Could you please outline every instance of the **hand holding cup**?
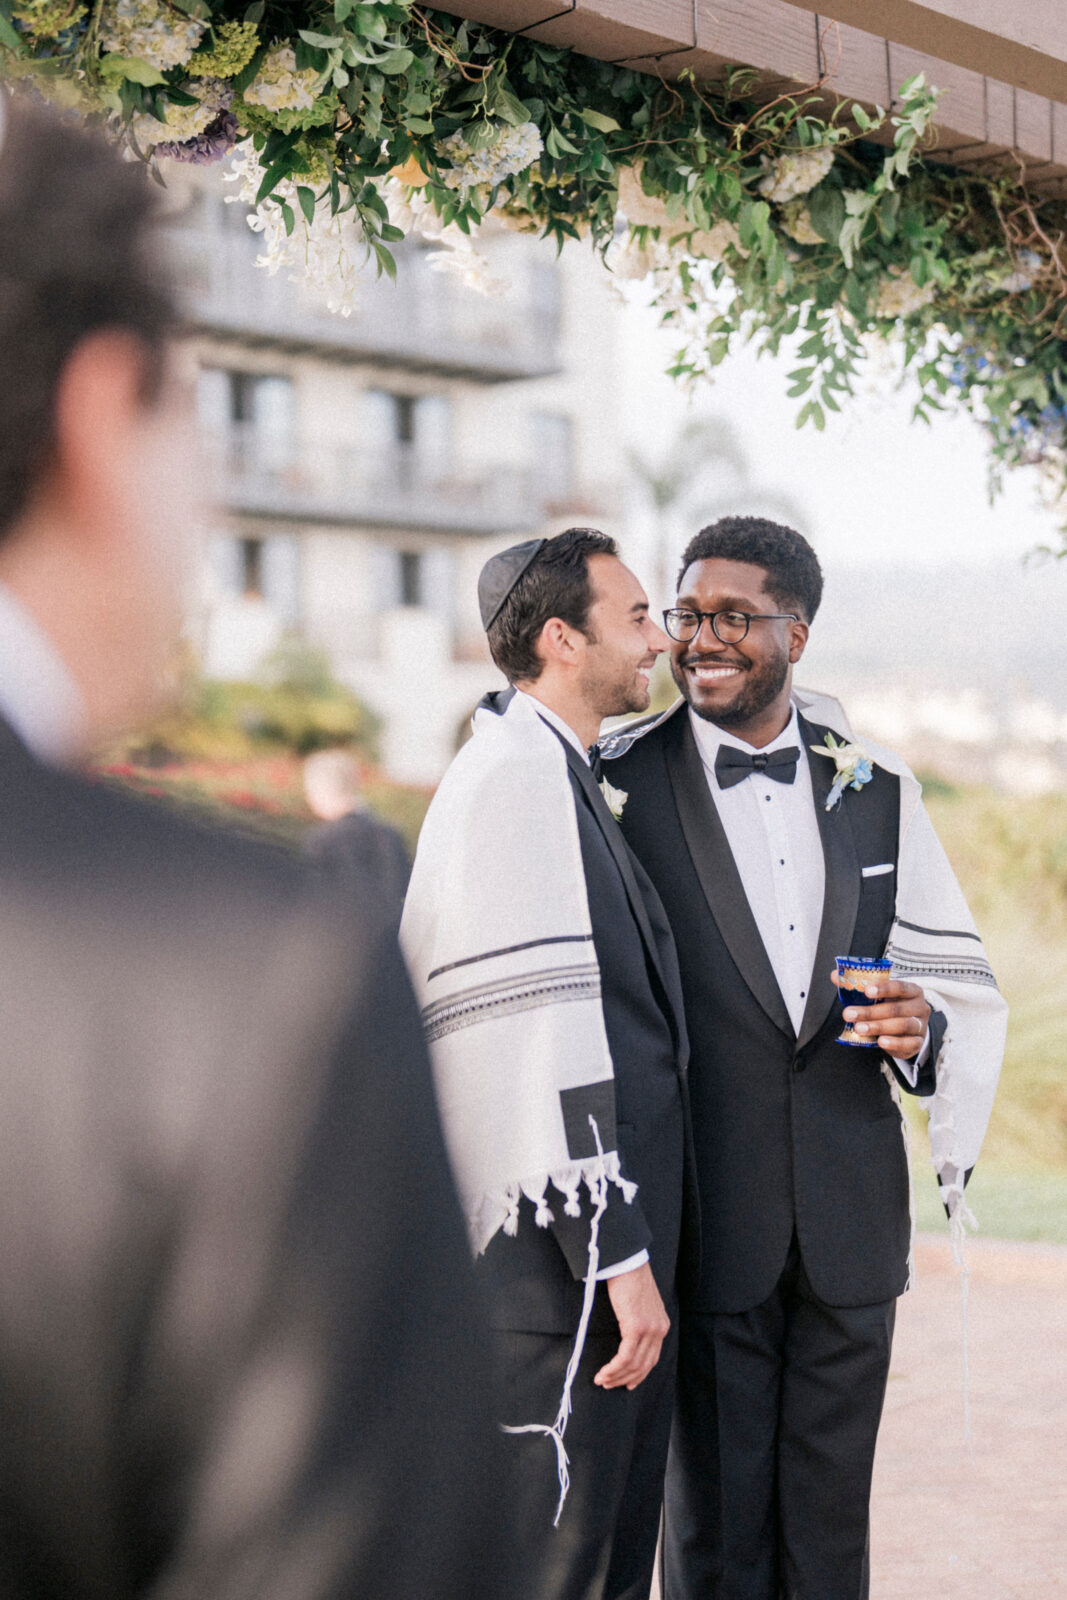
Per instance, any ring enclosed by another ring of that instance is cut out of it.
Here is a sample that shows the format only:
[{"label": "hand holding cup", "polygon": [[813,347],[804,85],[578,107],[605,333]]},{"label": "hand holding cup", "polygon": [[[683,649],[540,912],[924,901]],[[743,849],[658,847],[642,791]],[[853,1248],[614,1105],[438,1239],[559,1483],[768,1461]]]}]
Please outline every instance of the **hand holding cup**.
[{"label": "hand holding cup", "polygon": [[899,1059],[917,1055],[926,1034],[931,1010],[919,985],[889,976],[893,964],[887,960],[846,956],[836,958],[836,970],[831,976],[839,991],[845,1027],[837,1041],[853,1047],[880,1048]]}]

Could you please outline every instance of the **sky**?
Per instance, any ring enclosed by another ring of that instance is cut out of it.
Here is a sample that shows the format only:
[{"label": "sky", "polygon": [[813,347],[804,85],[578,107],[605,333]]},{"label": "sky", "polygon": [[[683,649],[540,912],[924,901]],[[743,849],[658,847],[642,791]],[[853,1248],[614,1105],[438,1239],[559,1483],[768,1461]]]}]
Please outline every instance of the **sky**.
[{"label": "sky", "polygon": [[[824,564],[969,566],[1020,560],[1036,546],[1057,540],[1054,520],[1038,503],[1035,473],[1025,470],[1008,473],[1003,493],[990,505],[987,484],[987,445],[981,428],[967,415],[942,415],[929,427],[911,422],[911,402],[906,393],[866,394],[829,419],[824,433],[794,427],[799,401],[787,399],[785,374],[797,364],[795,357],[756,358],[750,346],[731,356],[692,401],[664,371],[676,349],[676,336],[659,327],[657,315],[635,297],[619,311],[623,426],[630,441],[652,460],[667,450],[672,438],[691,416],[716,416],[730,419],[749,459],[751,495],[763,490],[793,501]],[[738,494],[738,484],[728,478],[721,492]]]}]

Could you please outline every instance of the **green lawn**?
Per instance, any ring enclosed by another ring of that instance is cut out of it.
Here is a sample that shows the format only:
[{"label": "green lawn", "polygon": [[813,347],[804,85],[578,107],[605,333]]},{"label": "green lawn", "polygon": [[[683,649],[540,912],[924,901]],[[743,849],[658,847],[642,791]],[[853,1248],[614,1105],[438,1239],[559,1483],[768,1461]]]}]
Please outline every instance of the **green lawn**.
[{"label": "green lawn", "polygon": [[[1011,1009],[1006,1058],[998,1096],[982,1156],[967,1192],[983,1235],[1067,1242],[1067,794],[1030,799],[1004,796],[987,790],[946,790],[932,783],[927,790],[931,814],[972,906],[998,980]],[[929,1163],[924,1132],[913,1122],[917,1220],[923,1230],[946,1226]]]}]

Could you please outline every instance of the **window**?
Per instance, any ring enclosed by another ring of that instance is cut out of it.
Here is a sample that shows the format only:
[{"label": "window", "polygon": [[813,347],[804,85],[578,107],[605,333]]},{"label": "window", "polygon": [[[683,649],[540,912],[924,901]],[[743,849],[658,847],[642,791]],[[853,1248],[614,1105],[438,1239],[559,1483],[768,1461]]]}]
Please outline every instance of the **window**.
[{"label": "window", "polygon": [[286,623],[298,622],[301,610],[301,553],[299,539],[293,535],[239,536],[222,536],[212,539],[209,546],[210,562],[216,590],[229,599],[263,600],[280,620]]},{"label": "window", "polygon": [[240,584],[241,593],[247,598],[263,598],[263,557],[264,541],[256,538],[244,538],[239,540]]},{"label": "window", "polygon": [[422,559],[420,552],[403,551],[399,553],[400,575],[400,604],[405,607],[416,607],[423,604]]},{"label": "window", "polygon": [[199,374],[197,395],[199,420],[210,442],[224,444],[235,461],[270,472],[280,471],[292,463],[296,439],[295,385],[286,375],[256,373],[235,369],[203,368]]}]

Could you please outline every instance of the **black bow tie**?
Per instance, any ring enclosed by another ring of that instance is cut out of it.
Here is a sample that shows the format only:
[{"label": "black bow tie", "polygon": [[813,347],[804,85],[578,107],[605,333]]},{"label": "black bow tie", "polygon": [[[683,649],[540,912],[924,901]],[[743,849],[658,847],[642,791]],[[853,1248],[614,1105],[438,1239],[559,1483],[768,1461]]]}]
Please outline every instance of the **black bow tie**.
[{"label": "black bow tie", "polygon": [[734,747],[720,745],[716,756],[715,769],[720,788],[727,789],[741,782],[752,773],[759,773],[777,782],[790,784],[794,782],[800,752],[798,747],[781,748],[768,753],[760,751],[751,755]]},{"label": "black bow tie", "polygon": [[590,767],[594,780],[600,783],[603,773],[601,750],[599,743],[594,743],[587,752]]}]

